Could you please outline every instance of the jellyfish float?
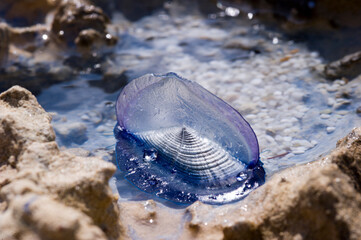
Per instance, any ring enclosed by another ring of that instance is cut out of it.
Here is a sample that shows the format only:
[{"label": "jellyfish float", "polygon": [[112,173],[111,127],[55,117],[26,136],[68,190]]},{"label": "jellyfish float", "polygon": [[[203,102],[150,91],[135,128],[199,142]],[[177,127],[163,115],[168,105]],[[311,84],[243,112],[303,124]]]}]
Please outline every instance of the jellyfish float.
[{"label": "jellyfish float", "polygon": [[132,81],[121,91],[116,103],[117,124],[114,131],[117,140],[116,149],[116,157],[118,168],[126,173],[125,178],[139,188],[144,191],[174,202],[189,203],[199,200],[206,203],[215,204],[229,203],[243,198],[255,188],[264,183],[265,179],[265,173],[259,158],[259,148],[256,136],[251,127],[237,111],[225,102],[208,91],[198,84],[183,78],[174,73],[168,73],[164,75],[148,74]]}]

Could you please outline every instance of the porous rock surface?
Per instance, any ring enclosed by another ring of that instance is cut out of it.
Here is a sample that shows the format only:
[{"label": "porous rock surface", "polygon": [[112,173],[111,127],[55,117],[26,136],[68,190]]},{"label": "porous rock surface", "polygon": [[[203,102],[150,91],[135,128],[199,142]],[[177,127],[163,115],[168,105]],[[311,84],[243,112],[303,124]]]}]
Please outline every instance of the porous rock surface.
[{"label": "porous rock surface", "polygon": [[54,19],[52,23],[51,30],[55,36],[58,36],[60,40],[63,40],[69,44],[75,44],[79,47],[89,47],[93,45],[114,45],[117,40],[106,31],[107,25],[110,21],[106,14],[102,10],[101,8],[97,7],[86,0],[65,0],[60,2],[55,12]]},{"label": "porous rock surface", "polygon": [[340,59],[333,62],[327,64],[325,68],[324,72],[327,78],[334,79],[339,79],[343,77],[345,77],[351,80],[361,74],[361,51],[359,51],[354,53],[347,55]]},{"label": "porous rock surface", "polygon": [[50,115],[44,111],[35,98],[30,92],[23,88],[15,86],[0,95],[0,239],[120,239],[122,230],[119,221],[119,210],[114,197],[108,185],[108,181],[116,169],[113,165],[97,158],[86,157],[79,157],[66,152],[61,152],[55,142],[55,135],[50,123],[51,119]]}]

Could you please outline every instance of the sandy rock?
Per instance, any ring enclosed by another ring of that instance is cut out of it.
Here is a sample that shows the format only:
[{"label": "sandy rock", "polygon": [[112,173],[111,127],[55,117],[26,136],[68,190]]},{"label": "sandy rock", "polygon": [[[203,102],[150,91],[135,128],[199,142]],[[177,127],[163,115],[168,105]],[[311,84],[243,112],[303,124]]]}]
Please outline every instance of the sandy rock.
[{"label": "sandy rock", "polygon": [[70,153],[59,151],[55,138],[54,132],[50,124],[51,116],[44,111],[30,92],[22,88],[16,86],[0,95],[0,147],[1,151],[0,184],[0,208],[4,210],[0,214],[0,238],[6,238],[11,236],[15,239],[23,239],[30,235],[35,239],[119,239],[122,231],[119,221],[119,210],[114,197],[108,185],[108,181],[115,170],[115,166],[98,158],[88,158],[75,156]]},{"label": "sandy rock", "polygon": [[[94,226],[91,219],[85,214],[75,209],[60,203],[47,196],[29,193],[14,199],[11,203],[8,209],[4,214],[0,215],[0,228],[2,231],[0,235],[2,237],[15,236],[20,239],[31,234],[36,239],[107,239],[105,235],[98,227]],[[23,223],[20,226],[16,223]]]},{"label": "sandy rock", "polygon": [[48,35],[48,30],[46,24],[38,24],[30,26],[22,27],[13,27],[6,23],[0,23],[0,54],[2,63],[4,63],[4,55],[11,55],[8,57],[12,60],[16,59],[16,57],[30,57],[29,55],[42,45],[42,43],[46,43],[46,41],[39,42],[38,38],[44,34]]},{"label": "sandy rock", "polygon": [[331,154],[333,163],[337,164],[337,165],[344,173],[350,177],[354,186],[357,191],[361,193],[361,128],[356,128],[346,137],[338,141],[337,146],[339,150],[335,156]]},{"label": "sandy rock", "polygon": [[[38,25],[34,25],[25,27],[12,27],[8,26],[10,32],[10,36],[11,44],[16,46],[15,50],[14,50],[9,53],[16,52],[14,55],[18,54],[21,55],[17,52],[21,49],[29,54],[39,48],[44,43],[47,41],[39,42],[38,39],[39,38],[44,34],[48,35],[49,34],[47,26],[44,24],[36,24]],[[23,56],[26,53],[22,53]]]},{"label": "sandy rock", "polygon": [[70,45],[76,45],[81,48],[88,48],[101,42],[108,45],[113,45],[117,42],[115,37],[106,32],[106,25],[109,23],[109,19],[100,8],[93,5],[86,0],[67,0],[61,2],[57,8],[51,28],[51,30],[59,39],[64,41]]},{"label": "sandy rock", "polygon": [[[50,124],[51,118],[49,114],[45,112],[37,102],[36,98],[27,90],[16,86],[9,91],[5,92],[0,95],[0,109],[1,107],[0,116],[0,164],[3,164],[12,159],[16,162],[19,154],[23,149],[25,145],[35,141],[40,142],[50,142],[55,140],[55,134]],[[37,128],[37,132],[33,130]],[[40,129],[39,126],[43,126]]]},{"label": "sandy rock", "polygon": [[80,31],[80,33],[78,35],[75,40],[75,44],[79,47],[89,48],[91,46],[96,46],[94,45],[101,46],[103,43],[104,36],[100,33],[97,31],[93,29],[87,29]]},{"label": "sandy rock", "polygon": [[339,60],[330,63],[326,65],[324,72],[327,78],[334,79],[339,79],[343,77],[350,79],[352,79],[356,77],[361,74],[361,51],[351,54],[345,56]]}]

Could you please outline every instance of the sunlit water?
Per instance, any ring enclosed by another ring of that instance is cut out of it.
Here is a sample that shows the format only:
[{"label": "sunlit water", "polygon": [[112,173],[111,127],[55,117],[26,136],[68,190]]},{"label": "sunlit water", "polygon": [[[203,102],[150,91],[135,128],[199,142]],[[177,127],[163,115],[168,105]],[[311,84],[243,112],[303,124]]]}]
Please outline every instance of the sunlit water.
[{"label": "sunlit water", "polygon": [[[317,69],[322,65],[322,59],[314,52],[310,52],[302,45],[283,38],[282,34],[268,31],[249,16],[248,19],[235,19],[221,18],[211,19],[198,15],[177,15],[160,12],[133,23],[127,22],[119,15],[115,15],[113,21],[114,29],[118,28],[118,36],[120,41],[107,61],[110,70],[124,69],[129,81],[146,73],[158,73],[175,72],[186,78],[197,82],[207,89],[227,102],[240,112],[251,125],[255,131],[259,141],[261,156],[268,177],[285,168],[315,160],[335,147],[336,141],[346,135],[353,127],[361,126],[361,117],[357,115],[355,110],[361,104],[360,97],[351,94],[361,87],[351,82],[347,84],[342,79],[332,83],[324,80]],[[47,112],[53,112],[53,125],[56,131],[59,145],[69,148],[82,148],[88,150],[93,154],[102,156],[106,161],[113,161],[115,142],[113,131],[116,121],[114,105],[120,89],[113,93],[107,93],[102,89],[90,84],[102,80],[102,75],[84,73],[67,82],[55,85],[43,91],[37,98]],[[120,200],[139,200],[153,197],[142,192],[123,179],[123,173],[118,171],[110,181],[112,188],[120,193]],[[348,90],[352,99],[347,99],[339,96],[341,86]]]}]

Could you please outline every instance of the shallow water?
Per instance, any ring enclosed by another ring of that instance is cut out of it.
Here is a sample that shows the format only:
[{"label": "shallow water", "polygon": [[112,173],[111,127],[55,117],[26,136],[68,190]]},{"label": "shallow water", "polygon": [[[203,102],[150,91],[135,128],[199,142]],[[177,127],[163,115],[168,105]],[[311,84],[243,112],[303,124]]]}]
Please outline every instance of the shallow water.
[{"label": "shallow water", "polygon": [[[220,18],[212,19],[196,14],[176,14],[172,11],[168,12],[162,11],[134,22],[126,22],[119,13],[113,16],[113,27],[120,40],[113,53],[107,60],[109,70],[124,69],[129,81],[146,73],[158,73],[175,72],[188,79],[195,81],[237,109],[252,126],[258,138],[261,152],[261,158],[268,177],[285,168],[315,160],[335,147],[336,141],[347,133],[354,127],[361,125],[361,117],[354,112],[361,102],[360,97],[351,94],[361,86],[342,80],[328,82],[318,73],[323,61],[316,52],[310,52],[304,45],[294,43],[280,33],[268,31],[254,19],[230,18]],[[48,111],[53,113],[53,123],[59,145],[69,148],[82,148],[109,161],[113,161],[115,142],[113,131],[116,121],[114,106],[119,90],[113,93],[109,93],[95,86],[102,80],[102,75],[83,73],[64,83],[54,85],[41,93],[38,97],[40,104]],[[113,190],[119,192],[121,200],[141,200],[155,197],[147,195],[123,179],[123,174],[118,171],[110,182]],[[351,99],[339,97],[339,90],[342,86],[350,92]],[[176,207],[171,203],[159,200],[165,204]]]}]

